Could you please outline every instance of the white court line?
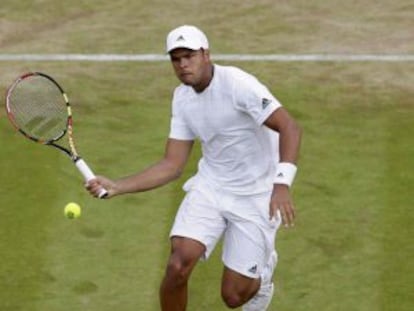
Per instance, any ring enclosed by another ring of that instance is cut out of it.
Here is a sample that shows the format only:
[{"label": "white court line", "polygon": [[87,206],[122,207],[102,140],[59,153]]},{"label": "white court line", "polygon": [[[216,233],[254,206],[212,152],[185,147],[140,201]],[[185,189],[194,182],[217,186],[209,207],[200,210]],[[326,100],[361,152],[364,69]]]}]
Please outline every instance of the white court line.
[{"label": "white court line", "polygon": [[[212,58],[215,60],[238,61],[261,61],[292,62],[297,61],[308,62],[362,62],[370,61],[377,62],[414,62],[414,54],[212,54]],[[128,61],[145,62],[151,62],[164,61],[168,60],[168,56],[164,54],[0,54],[0,61],[81,61],[104,62]]]}]

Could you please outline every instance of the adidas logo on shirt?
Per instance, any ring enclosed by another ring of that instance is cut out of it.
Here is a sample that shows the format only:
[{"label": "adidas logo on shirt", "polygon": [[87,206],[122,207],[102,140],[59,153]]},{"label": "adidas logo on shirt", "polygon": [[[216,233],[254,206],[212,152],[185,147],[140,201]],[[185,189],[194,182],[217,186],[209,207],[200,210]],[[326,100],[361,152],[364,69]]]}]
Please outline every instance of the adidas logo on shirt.
[{"label": "adidas logo on shirt", "polygon": [[271,102],[271,100],[264,98],[262,100],[262,109],[265,109]]}]

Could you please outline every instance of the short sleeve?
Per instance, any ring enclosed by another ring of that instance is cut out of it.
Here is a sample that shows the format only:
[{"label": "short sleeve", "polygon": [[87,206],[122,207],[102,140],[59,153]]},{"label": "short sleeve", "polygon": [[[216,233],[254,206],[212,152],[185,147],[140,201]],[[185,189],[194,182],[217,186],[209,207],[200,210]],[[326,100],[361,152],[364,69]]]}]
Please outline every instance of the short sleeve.
[{"label": "short sleeve", "polygon": [[273,112],[281,106],[280,102],[277,100],[265,86],[252,76],[247,75],[235,83],[234,87],[236,88],[235,93],[236,96],[235,101],[236,108],[247,113],[255,120],[257,124],[263,124],[270,115]]},{"label": "short sleeve", "polygon": [[169,138],[181,140],[195,140],[196,136],[185,121],[185,119],[180,106],[180,102],[178,101],[175,92],[172,105],[172,114],[170,124],[170,129]]}]

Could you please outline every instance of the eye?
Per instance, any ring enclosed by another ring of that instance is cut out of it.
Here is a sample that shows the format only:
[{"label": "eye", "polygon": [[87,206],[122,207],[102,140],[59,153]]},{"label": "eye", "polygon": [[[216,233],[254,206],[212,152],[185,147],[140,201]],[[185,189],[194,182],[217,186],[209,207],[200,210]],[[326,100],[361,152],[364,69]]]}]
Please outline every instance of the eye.
[{"label": "eye", "polygon": [[172,56],[172,54],[170,58],[171,60],[171,61],[175,63],[178,62],[179,62],[180,58],[175,56]]}]

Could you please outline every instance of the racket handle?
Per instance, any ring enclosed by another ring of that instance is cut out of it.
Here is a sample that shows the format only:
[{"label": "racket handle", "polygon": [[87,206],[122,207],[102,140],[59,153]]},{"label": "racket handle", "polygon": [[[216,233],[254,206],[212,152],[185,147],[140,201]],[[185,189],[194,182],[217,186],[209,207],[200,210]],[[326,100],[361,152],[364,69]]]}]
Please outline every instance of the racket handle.
[{"label": "racket handle", "polygon": [[[79,158],[75,161],[75,164],[78,169],[84,177],[87,182],[97,177],[95,175],[90,168],[83,159]],[[108,194],[107,190],[103,188],[102,188],[99,193],[99,198],[105,198]]]}]

